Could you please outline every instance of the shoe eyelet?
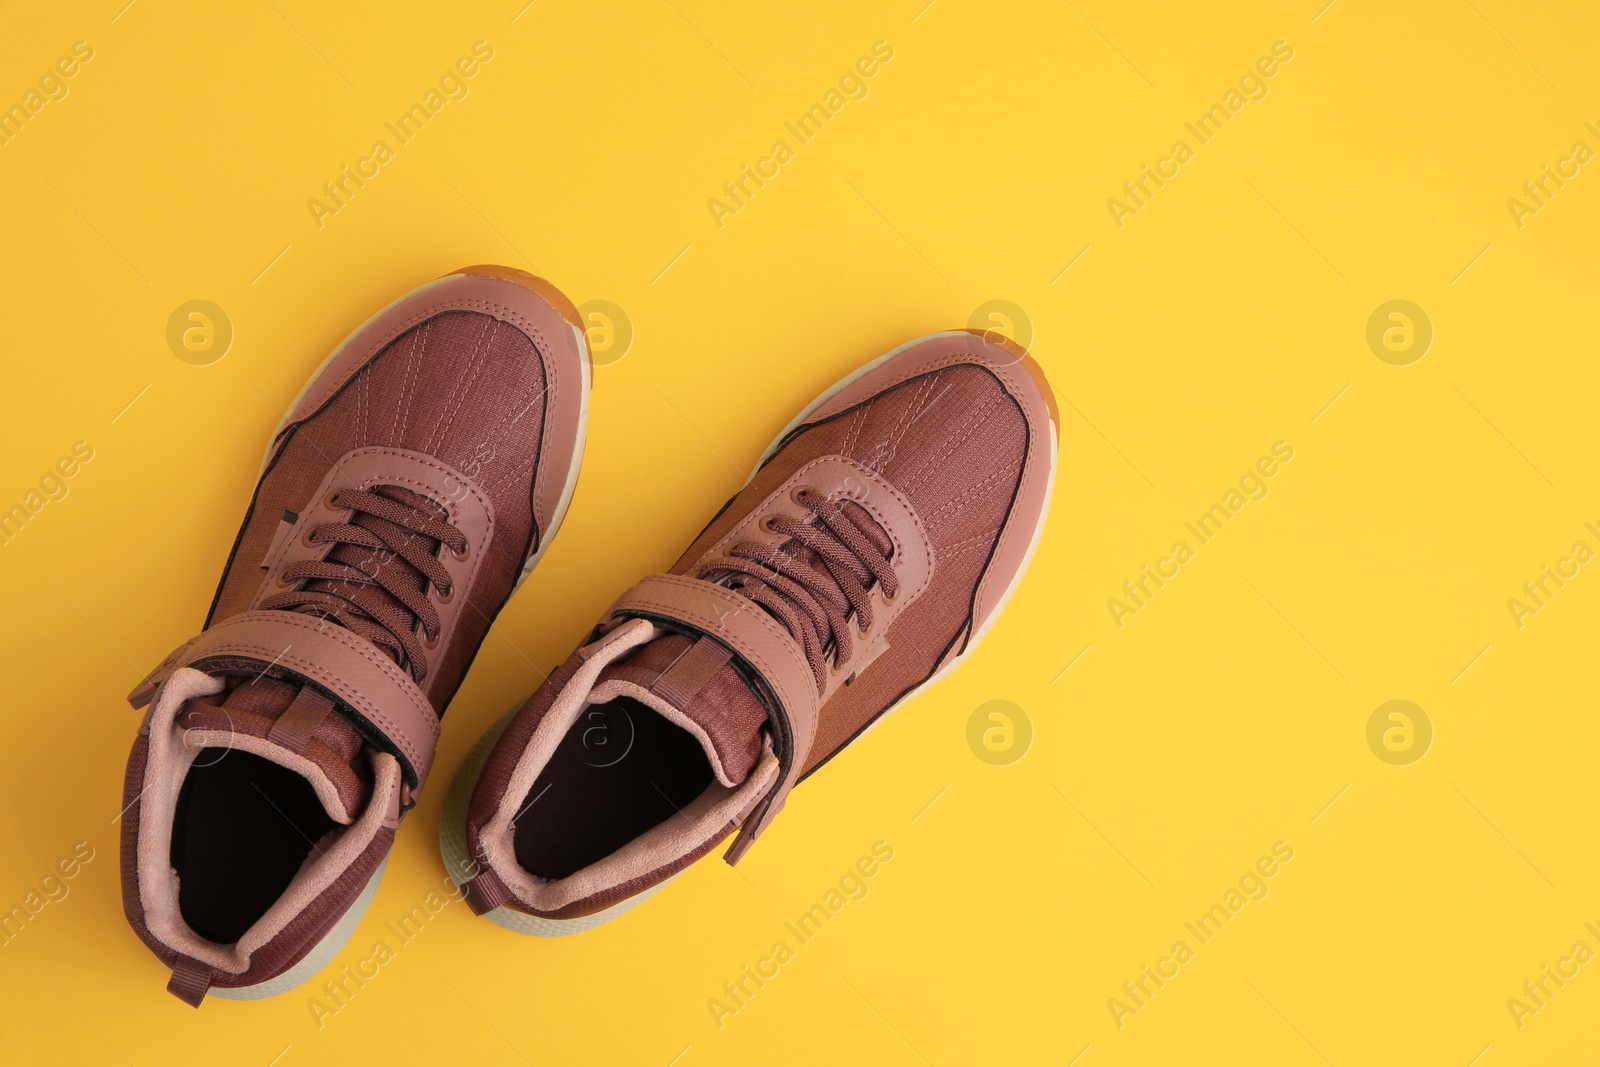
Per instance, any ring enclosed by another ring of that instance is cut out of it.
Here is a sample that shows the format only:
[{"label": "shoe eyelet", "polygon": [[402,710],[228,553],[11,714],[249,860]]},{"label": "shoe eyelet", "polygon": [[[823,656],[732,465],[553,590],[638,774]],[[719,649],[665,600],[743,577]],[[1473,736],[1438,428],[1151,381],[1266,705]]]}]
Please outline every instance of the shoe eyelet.
[{"label": "shoe eyelet", "polygon": [[319,527],[311,525],[308,525],[303,531],[300,538],[301,544],[305,547],[315,550],[321,548],[321,543],[316,540],[315,535]]},{"label": "shoe eyelet", "polygon": [[441,606],[450,604],[454,600],[455,590],[453,586],[448,590],[444,591],[435,590],[435,601]]},{"label": "shoe eyelet", "polygon": [[286,588],[295,584],[299,579],[290,579],[287,575],[287,568],[279,571],[276,580],[276,584],[280,587]]},{"label": "shoe eyelet", "polygon": [[776,525],[779,520],[779,516],[775,514],[770,514],[763,517],[759,522],[759,528],[763,531],[769,533],[776,533]]},{"label": "shoe eyelet", "polygon": [[336,501],[341,491],[336,489],[331,491],[324,497],[323,506],[329,510],[336,511],[347,510]]},{"label": "shoe eyelet", "polygon": [[469,542],[459,552],[450,548],[450,553],[457,562],[464,562],[469,559],[471,552],[471,547]]},{"label": "shoe eyelet", "polygon": [[792,500],[797,504],[806,505],[811,495],[817,492],[811,486],[801,485],[793,488],[790,495]]},{"label": "shoe eyelet", "polygon": [[880,589],[880,597],[883,604],[888,605],[894,604],[898,599],[900,594],[898,590],[893,594],[882,593]]},{"label": "shoe eyelet", "polygon": [[442,634],[430,639],[424,632],[422,639],[423,647],[430,652],[434,651],[440,646]]}]

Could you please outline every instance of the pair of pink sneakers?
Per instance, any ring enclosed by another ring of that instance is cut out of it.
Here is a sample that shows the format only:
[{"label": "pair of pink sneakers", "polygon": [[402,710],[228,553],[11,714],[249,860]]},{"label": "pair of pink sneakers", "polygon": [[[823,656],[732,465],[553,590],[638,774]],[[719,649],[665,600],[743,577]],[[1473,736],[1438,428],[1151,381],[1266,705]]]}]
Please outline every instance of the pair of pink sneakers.
[{"label": "pair of pink sneakers", "polygon": [[[122,867],[125,911],[135,931],[172,972],[169,989],[185,1001],[270,996],[312,977],[350,937],[373,895],[395,832],[428,783],[442,716],[496,615],[551,542],[572,497],[582,454],[591,372],[583,325],[572,303],[545,281],[509,268],[478,266],[424,285],[367,321],[326,359],[276,431],[203,631],[170,654],[129,698],[146,711],[127,766]],[[1054,473],[1057,413],[1040,368],[1022,349],[996,336],[956,330],[920,338],[872,361],[826,392],[777,436],[744,486],[714,517],[669,573],[647,576],[622,594],[542,687],[482,736],[445,799],[440,839],[448,871],[475,912],[523,933],[560,934],[587,929],[629,908],[733,834],[726,858],[735,863],[775,818],[796,783],[972,650],[1019,581],[1041,533]]]}]

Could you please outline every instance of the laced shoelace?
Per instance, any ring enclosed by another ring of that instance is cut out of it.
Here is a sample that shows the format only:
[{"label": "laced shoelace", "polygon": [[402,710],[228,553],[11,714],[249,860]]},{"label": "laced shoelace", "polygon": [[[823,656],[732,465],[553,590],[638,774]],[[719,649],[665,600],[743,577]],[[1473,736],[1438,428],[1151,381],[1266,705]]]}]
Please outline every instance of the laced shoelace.
[{"label": "laced shoelace", "polygon": [[306,536],[311,544],[349,545],[372,550],[358,561],[336,559],[337,547],[322,561],[301,561],[284,569],[279,581],[297,587],[265,598],[259,606],[264,610],[285,610],[317,615],[348,628],[389,653],[420,684],[427,676],[426,653],[438,640],[442,623],[433,600],[446,604],[454,593],[452,581],[438,554],[446,549],[462,560],[468,551],[466,536],[443,519],[443,509],[422,497],[423,507],[378,494],[373,487],[362,491],[340,490],[331,495],[330,504],[354,511],[349,522],[324,523],[311,529]]},{"label": "laced shoelace", "polygon": [[696,577],[723,584],[767,609],[801,643],[819,689],[823,689],[828,671],[850,660],[855,640],[870,631],[873,618],[872,589],[879,586],[886,602],[894,600],[900,585],[887,554],[879,549],[868,532],[875,525],[864,510],[825,500],[814,490],[802,487],[791,496],[811,514],[806,520],[771,516],[762,520],[762,529],[790,538],[776,547],[753,541],[736,543],[724,557],[701,567]]}]

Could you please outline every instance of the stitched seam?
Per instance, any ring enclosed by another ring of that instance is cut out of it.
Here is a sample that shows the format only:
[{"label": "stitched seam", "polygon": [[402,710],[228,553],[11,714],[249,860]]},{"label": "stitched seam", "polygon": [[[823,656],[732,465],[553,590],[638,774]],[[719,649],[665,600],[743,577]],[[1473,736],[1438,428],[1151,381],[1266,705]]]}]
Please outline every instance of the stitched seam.
[{"label": "stitched seam", "polygon": [[392,444],[400,446],[416,394],[415,385],[420,375],[422,360],[422,350],[426,344],[432,324],[431,320],[422,325],[412,338],[411,349],[411,357],[407,364],[407,373],[403,380],[403,386],[399,402],[404,408],[398,412],[400,419]]},{"label": "stitched seam", "polygon": [[272,624],[287,625],[335,642],[355,653],[377,668],[387,680],[394,682],[404,691],[409,702],[423,713],[424,724],[432,723],[430,729],[436,739],[438,734],[437,715],[416,686],[388,657],[380,653],[367,642],[346,629],[319,629],[317,624],[295,613],[258,612],[236,616],[233,621],[262,621]]},{"label": "stitched seam", "polygon": [[[845,498],[858,505],[863,507],[880,520],[880,524],[890,536],[897,556],[903,557],[905,549],[901,538],[891,522],[888,512],[874,502]],[[919,516],[907,497],[878,473],[860,465],[868,478],[904,507],[910,518],[913,529],[917,528]],[[920,538],[928,552],[930,565],[921,586],[908,597],[907,605],[921,595],[931,581],[933,568],[932,563],[933,549],[927,537]],[[831,457],[822,457],[812,461],[798,471],[791,479],[827,461]]]},{"label": "stitched seam", "polygon": [[[553,358],[554,349],[541,333],[539,337],[546,347],[534,346],[540,355],[544,390],[540,432],[541,440],[548,425],[547,414],[558,409],[561,394],[557,360]],[[530,502],[533,515],[534,528],[541,542],[547,538],[547,532],[541,519],[545,490],[544,481],[551,469],[547,464],[543,469],[533,471],[533,496]],[[541,447],[539,453],[542,459],[546,451]],[[558,476],[565,479],[565,471],[559,471]],[[551,354],[551,358],[545,359],[547,349]]]},{"label": "stitched seam", "polygon": [[861,407],[852,421],[842,452],[846,455],[850,455],[853,451],[872,405],[868,403]]},{"label": "stitched seam", "polygon": [[839,400],[865,379],[859,379],[833,397],[821,408],[812,414],[813,419],[828,419],[824,409],[837,405],[836,413],[859,404],[871,405],[883,394],[915,376],[931,375],[946,369],[959,366],[973,366],[993,374],[1015,399],[1025,391],[1018,377],[1020,360],[1007,365],[995,365],[972,358],[969,352],[956,352],[938,358],[927,365],[908,370],[904,376],[889,382],[875,393],[850,402]]},{"label": "stitched seam", "polygon": [[[982,540],[972,539],[968,542],[962,542],[960,546],[949,550],[944,553],[944,558],[948,560],[967,554],[976,549],[985,547],[987,542]],[[984,537],[989,537],[993,536],[992,532]]]},{"label": "stitched seam", "polygon": [[[731,616],[718,616],[715,620],[690,607],[669,604],[664,601],[636,599],[632,602],[641,607],[652,608],[674,616],[687,616],[688,620],[705,624],[709,630],[718,631],[731,628],[723,625],[727,617],[748,617],[770,636],[779,639],[785,646],[792,644],[793,638],[785,631],[778,629],[775,623],[770,623],[745,611],[746,606],[755,607],[753,603],[741,598],[742,603],[736,606]],[[796,657],[792,666],[809,674],[809,667]],[[768,662],[765,656],[755,651],[751,658],[763,663]],[[686,590],[696,592],[700,590]]]},{"label": "stitched seam", "polygon": [[938,551],[943,558],[966,550],[973,545],[994,538],[1000,531],[1000,527],[993,530],[967,538],[949,545],[939,547]]},{"label": "stitched seam", "polygon": [[[319,408],[351,378],[361,369],[365,369],[375,357],[412,327],[444,312],[455,310],[477,310],[511,323],[536,342],[536,348],[540,341],[548,343],[539,327],[521,314],[502,304],[486,300],[458,298],[441,300],[415,313],[390,330],[380,342],[373,345],[358,369],[352,371],[337,382],[330,382],[322,396],[313,402],[310,394],[295,409],[315,410]],[[299,421],[291,411],[291,424]]]},{"label": "stitched seam", "polygon": [[485,351],[485,338],[491,334],[494,320],[490,319],[475,344],[469,368],[469,374],[466,381],[455,389],[452,398],[423,451],[432,453],[437,450],[464,403],[465,397],[471,393],[481,372],[482,362],[481,358]]},{"label": "stitched seam", "polygon": [[977,494],[999,479],[1007,475],[1008,471],[1002,469],[996,471],[982,481],[970,488],[954,499],[950,501],[928,518],[927,525],[930,530],[939,526],[946,515],[954,515],[963,510],[970,498]]},{"label": "stitched seam", "polygon": [[914,422],[913,413],[920,407],[923,397],[931,391],[939,376],[937,372],[924,378],[919,384],[918,391],[910,404],[907,405],[894,429],[886,438],[891,456],[896,452],[902,434],[910,419]]},{"label": "stitched seam", "polygon": [[[903,558],[905,549],[901,538],[894,529],[887,512],[872,501],[859,500],[847,497],[852,503],[862,507],[879,520],[881,526],[889,533],[897,557]],[[907,599],[906,606],[919,597],[931,580],[933,570],[932,561],[932,546],[924,536],[924,544],[930,558],[930,564],[921,584]],[[915,513],[907,504],[907,508],[914,517]]]},{"label": "stitched seam", "polygon": [[[635,610],[653,611],[700,625],[720,639],[728,641],[737,647],[740,655],[749,660],[762,676],[784,700],[784,708],[793,731],[796,718],[805,713],[790,698],[789,686],[781,681],[782,674],[774,669],[771,662],[752,647],[744,647],[749,643],[730,636],[724,619],[713,620],[683,606],[648,600],[635,600],[629,607]],[[812,718],[816,713],[816,700],[807,701]],[[805,696],[803,692],[792,695],[804,701]]]},{"label": "stitched seam", "polygon": [[923,477],[937,465],[945,460],[964,444],[993,417],[992,409],[996,407],[1001,399],[1001,394],[992,394],[989,398],[969,415],[966,423],[956,436],[952,436],[938,453],[924,462],[905,484],[905,490],[908,494],[922,481]]},{"label": "stitched seam", "polygon": [[[777,639],[790,655],[793,667],[809,684],[810,680],[810,668],[798,655],[793,646],[793,638],[753,603],[728,592],[728,599],[737,599],[734,613],[735,617],[748,618],[769,636]],[[672,617],[689,616],[687,620],[701,624],[714,633],[722,620],[711,620],[693,609],[637,597],[629,601],[629,594],[624,594],[624,602],[620,609],[625,612],[634,607],[657,610]],[[663,584],[689,592],[719,598],[720,594],[706,591],[721,588],[691,579],[683,579],[670,575],[659,575],[654,578]],[[766,666],[769,661],[758,652],[753,655],[741,649],[741,654],[750,659],[770,682],[777,674]],[[817,702],[812,699],[810,705],[814,716]],[[807,686],[807,691],[814,689],[813,684]],[[746,608],[756,608],[754,613]]]},{"label": "stitched seam", "polygon": [[[1002,366],[974,358],[968,351],[957,351],[923,362],[918,362],[874,393],[859,395],[851,392],[863,383],[861,378],[836,394],[811,414],[813,423],[823,421],[853,407],[862,415],[872,407],[878,396],[914,375],[928,375],[949,367],[976,366],[994,375],[1028,418],[1029,405],[1022,399],[1028,392],[1020,359]],[[1016,500],[1023,499],[1039,476],[1033,468],[1031,450],[1036,443],[1031,440],[1040,427],[1028,420],[1030,445],[1024,456],[1021,480],[1017,488]],[[996,555],[1006,550],[1014,533],[1009,523],[1002,528],[993,550]],[[973,600],[974,609],[981,609],[990,574],[986,571],[980,578]],[[925,518],[925,526],[931,532],[934,524]]]},{"label": "stitched seam", "polygon": [[[546,362],[540,350],[541,380],[529,390],[527,402],[520,405],[514,414],[508,411],[486,437],[486,444],[491,448],[503,438],[513,425],[531,410],[535,403],[548,398],[546,409],[553,409],[556,392],[552,370],[553,362]],[[484,477],[485,491],[497,490],[518,469],[510,464],[501,464],[492,477]],[[531,500],[530,504],[534,509],[534,523],[538,526],[537,500]],[[537,493],[538,472],[534,471],[533,479]],[[540,433],[542,437],[546,427],[541,422]]]},{"label": "stitched seam", "polygon": [[[1029,463],[1033,434],[1030,429],[1028,445],[1024,448],[1022,473],[1014,499],[1019,502],[1027,496],[1030,486],[1037,478],[1034,467]],[[1008,522],[1002,526],[994,547],[994,554],[996,558],[1003,549],[1014,528]],[[979,579],[977,587],[974,592],[973,604],[974,612],[981,606],[981,601],[990,573],[987,568]],[[1054,456],[1048,456],[1044,475],[1047,487],[1049,483],[1050,466],[1054,461]],[[1043,503],[1044,508],[1048,509],[1050,502],[1047,497]],[[1034,534],[1034,529],[1029,529],[1026,534],[1031,538]],[[970,627],[969,632],[975,632],[976,626]]]},{"label": "stitched seam", "polygon": [[[357,689],[315,661],[268,646],[232,640],[206,650],[194,658],[198,660],[236,652],[258,655],[277,655],[279,664],[298,668],[333,689],[382,729],[387,737],[403,750],[419,776],[424,776],[432,755],[425,756],[416,750],[400,725],[363,694],[345,691]],[[345,643],[330,632],[316,631],[311,625],[295,623],[287,619],[271,619],[266,621],[280,622],[335,641],[379,669],[386,679],[399,683],[404,692],[404,680],[391,676],[383,667],[387,660],[379,661],[368,651]],[[423,725],[430,728],[432,746],[436,746],[438,737],[437,723],[423,716]],[[415,704],[415,697],[410,693],[403,694]]]}]

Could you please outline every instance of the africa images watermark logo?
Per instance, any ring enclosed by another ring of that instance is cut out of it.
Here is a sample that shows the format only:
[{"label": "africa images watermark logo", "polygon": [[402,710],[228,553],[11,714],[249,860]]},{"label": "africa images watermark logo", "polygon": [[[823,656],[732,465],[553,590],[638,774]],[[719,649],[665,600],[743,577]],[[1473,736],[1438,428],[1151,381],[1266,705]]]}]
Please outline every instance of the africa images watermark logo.
[{"label": "africa images watermark logo", "polygon": [[[1565,186],[1567,182],[1576,178],[1587,163],[1595,158],[1596,152],[1586,141],[1577,140],[1571,146],[1567,155],[1557,158],[1554,164],[1543,164],[1539,175],[1523,183],[1520,195],[1508,198],[1506,204],[1512,220],[1518,230],[1524,229],[1527,218],[1538,214]],[[1600,139],[1600,130],[1593,121],[1584,122],[1584,128]]]},{"label": "africa images watermark logo", "polygon": [[[439,883],[439,888],[430,890],[408,910],[384,925],[385,936],[377,939],[367,953],[341,963],[329,978],[325,979],[320,992],[307,998],[306,1005],[318,1030],[324,1029],[329,1019],[344,1011],[371,980],[376,979],[387,965],[451,904],[464,899],[467,890],[447,874]],[[476,875],[476,864],[472,862],[470,875]]]},{"label": "africa images watermark logo", "polygon": [[39,477],[35,487],[30,487],[20,500],[6,509],[0,504],[0,547],[8,546],[49,503],[63,501],[70,492],[69,480],[75,477],[95,456],[95,448],[84,439],[74,443],[69,455],[63,455]]},{"label": "africa images watermark logo", "polygon": [[1195,942],[1192,946],[1187,938],[1176,939],[1167,954],[1157,958],[1153,964],[1143,964],[1137,977],[1123,982],[1122,995],[1109,997],[1105,1003],[1118,1030],[1125,1026],[1127,1018],[1143,1010],[1165,986],[1180,974],[1182,968],[1196,958],[1199,948],[1209,944],[1221,934],[1229,922],[1236,920],[1249,903],[1263,901],[1270,893],[1269,881],[1294,858],[1295,850],[1287,841],[1279,840],[1272,845],[1270,852],[1259,857],[1216,902],[1192,921],[1183,923],[1185,930]]},{"label": "africa images watermark logo", "polygon": [[209,300],[197,299],[188,301],[176,307],[169,317],[166,329],[166,337],[169,349],[180,360],[192,366],[208,366],[222,359],[230,349],[234,337],[231,319],[219,305]]},{"label": "africa images watermark logo", "polygon": [[373,143],[367,154],[357,158],[354,164],[344,164],[337,175],[323,183],[321,196],[308,197],[306,205],[316,229],[324,229],[326,217],[335,215],[349,205],[359,191],[380,174],[383,166],[396,158],[398,148],[410,143],[450,102],[464,100],[470,93],[469,80],[478,74],[482,66],[494,58],[495,50],[487,41],[479,40],[471,46],[470,54],[459,57],[420,98],[394,120],[383,125],[395,143],[380,138]]},{"label": "africa images watermark logo", "polygon": [[784,923],[786,936],[775,941],[768,953],[741,967],[736,977],[724,982],[719,995],[707,999],[707,1008],[718,1030],[725,1026],[727,1019],[741,1012],[767,984],[778,976],[782,967],[796,958],[798,949],[811,942],[849,903],[863,901],[870,892],[869,882],[895,857],[895,850],[888,842],[882,840],[873,843],[869,854],[863,855],[837,879],[836,885],[828,889],[817,902],[795,919]]},{"label": "africa images watermark logo", "polygon": [[741,211],[768,182],[776,178],[784,165],[796,158],[798,148],[809,144],[852,101],[865,100],[870,90],[868,83],[895,55],[894,47],[881,39],[873,44],[870,55],[863,55],[837,79],[836,87],[829,88],[823,96],[794,120],[784,123],[784,128],[795,142],[792,146],[787,139],[775,140],[767,153],[751,164],[742,165],[737,176],[723,183],[720,196],[708,198],[706,205],[717,230],[723,229],[726,219]]},{"label": "africa images watermark logo", "polygon": [[70,92],[69,80],[77,75],[83,65],[88,63],[96,56],[93,48],[87,41],[79,40],[72,45],[69,54],[63,55],[37,79],[35,87],[28,89],[17,101],[0,111],[0,147],[8,146],[50,103],[65,100]]},{"label": "africa images watermark logo", "polygon": [[[1524,629],[1527,619],[1540,613],[1568,583],[1579,575],[1583,566],[1595,558],[1596,552],[1585,540],[1577,540],[1572,545],[1568,553],[1557,558],[1551,563],[1542,564],[1538,574],[1523,582],[1519,595],[1507,598],[1506,605],[1512,621],[1518,630]],[[1583,528],[1600,540],[1600,531],[1593,522],[1586,522]]]},{"label": "africa images watermark logo", "polygon": [[[1596,957],[1596,951],[1585,941],[1580,939],[1572,945],[1569,954],[1557,958],[1554,965],[1544,964],[1535,978],[1523,982],[1519,995],[1507,998],[1506,1007],[1516,1028],[1520,1030],[1524,1028],[1528,1019],[1546,1008],[1567,983],[1577,977],[1585,965]],[[1583,927],[1593,936],[1600,939],[1600,930],[1594,922],[1586,921]]]},{"label": "africa images watermark logo", "polygon": [[1122,196],[1108,197],[1106,204],[1112,221],[1118,230],[1124,229],[1127,217],[1135,215],[1146,206],[1168,182],[1176,178],[1184,165],[1195,159],[1199,148],[1211,143],[1250,102],[1264,100],[1270,92],[1269,82],[1295,55],[1294,48],[1281,39],[1271,46],[1270,55],[1263,55],[1225,92],[1220,100],[1192,121],[1185,121],[1184,127],[1197,143],[1193,146],[1183,138],[1176,140],[1167,154],[1157,158],[1154,164],[1143,164],[1139,175],[1123,183]]},{"label": "africa images watermark logo", "polygon": [[1251,502],[1263,500],[1270,494],[1269,482],[1296,454],[1291,444],[1281,440],[1273,444],[1270,454],[1260,456],[1220,498],[1194,520],[1184,524],[1184,528],[1194,539],[1194,545],[1182,538],[1175,541],[1168,554],[1160,557],[1153,564],[1143,564],[1139,575],[1122,583],[1122,596],[1108,597],[1106,604],[1113,623],[1119,630],[1124,628],[1127,618],[1137,614],[1149,605],[1158,592],[1181,573],[1181,568],[1196,557],[1199,548],[1209,544]]},{"label": "africa images watermark logo", "polygon": [[96,850],[87,840],[75,843],[71,853],[60,858],[39,880],[36,888],[29,888],[20,902],[0,914],[0,947],[9,946],[22,932],[49,904],[64,901],[70,893],[70,883],[96,855]]}]

